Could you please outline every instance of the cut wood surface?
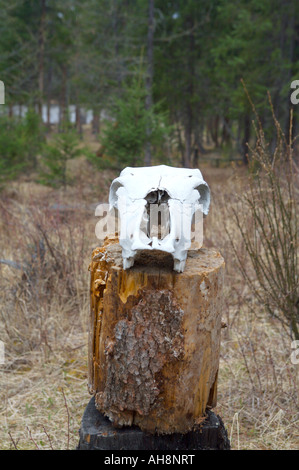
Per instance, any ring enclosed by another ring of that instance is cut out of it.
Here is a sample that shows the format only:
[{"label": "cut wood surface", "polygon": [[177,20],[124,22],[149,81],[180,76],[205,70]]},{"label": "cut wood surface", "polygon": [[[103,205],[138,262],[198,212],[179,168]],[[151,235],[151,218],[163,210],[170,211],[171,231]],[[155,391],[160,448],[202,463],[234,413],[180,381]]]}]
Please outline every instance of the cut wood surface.
[{"label": "cut wood surface", "polygon": [[116,238],[110,238],[103,246],[94,250],[90,266],[91,278],[91,301],[89,355],[89,392],[94,395],[97,409],[109,418],[116,427],[137,424],[142,430],[164,434],[177,432],[184,433],[189,431],[202,421],[206,408],[216,406],[222,311],[221,306],[224,260],[217,251],[204,248],[194,251],[189,251],[185,271],[181,273],[174,273],[172,256],[162,252],[142,252],[131,269],[124,271],[122,267],[121,249]]}]

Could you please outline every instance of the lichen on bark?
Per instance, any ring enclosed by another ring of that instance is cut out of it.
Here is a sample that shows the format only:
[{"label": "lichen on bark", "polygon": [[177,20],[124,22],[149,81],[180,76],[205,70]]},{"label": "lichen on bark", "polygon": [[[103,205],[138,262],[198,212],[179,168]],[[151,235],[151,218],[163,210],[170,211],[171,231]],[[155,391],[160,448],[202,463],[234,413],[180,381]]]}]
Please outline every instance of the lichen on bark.
[{"label": "lichen on bark", "polygon": [[103,405],[103,409],[109,410],[109,417],[113,419],[113,414],[125,411],[136,412],[142,415],[147,415],[155,404],[160,391],[159,374],[166,363],[180,359],[184,350],[184,341],[182,331],[182,324],[183,312],[174,299],[171,292],[166,290],[158,291],[144,289],[140,294],[141,300],[130,310],[130,318],[121,319],[115,326],[115,338],[107,342],[105,352],[109,357],[108,362],[107,379],[104,391],[97,396],[97,403]]}]

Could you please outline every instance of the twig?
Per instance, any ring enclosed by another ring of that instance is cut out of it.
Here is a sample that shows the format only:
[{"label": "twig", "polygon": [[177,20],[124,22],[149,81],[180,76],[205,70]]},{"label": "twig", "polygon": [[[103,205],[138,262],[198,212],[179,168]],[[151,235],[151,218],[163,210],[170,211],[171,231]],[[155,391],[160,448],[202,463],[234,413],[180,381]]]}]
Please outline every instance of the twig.
[{"label": "twig", "polygon": [[15,450],[19,450],[16,443],[13,438],[10,431],[8,431],[8,433],[15,449]]},{"label": "twig", "polygon": [[62,388],[62,392],[66,409],[67,413],[68,422],[67,429],[67,450],[69,450],[70,434],[70,417],[69,410],[66,399],[65,394],[63,389]]},{"label": "twig", "polygon": [[30,430],[28,426],[27,425],[27,429],[29,434],[30,439],[34,444],[37,450],[41,450],[40,449],[36,442],[33,438]]},{"label": "twig", "polygon": [[43,427],[44,433],[45,433],[48,439],[51,450],[54,450],[53,447],[51,439],[44,426]]},{"label": "twig", "polygon": [[54,265],[54,269],[57,273],[60,268],[60,263],[59,263],[55,254],[52,248],[50,243],[49,242],[48,238],[45,232],[40,225],[41,224],[37,224],[37,228],[42,234],[44,238],[51,255],[52,256],[56,263],[56,265]]}]

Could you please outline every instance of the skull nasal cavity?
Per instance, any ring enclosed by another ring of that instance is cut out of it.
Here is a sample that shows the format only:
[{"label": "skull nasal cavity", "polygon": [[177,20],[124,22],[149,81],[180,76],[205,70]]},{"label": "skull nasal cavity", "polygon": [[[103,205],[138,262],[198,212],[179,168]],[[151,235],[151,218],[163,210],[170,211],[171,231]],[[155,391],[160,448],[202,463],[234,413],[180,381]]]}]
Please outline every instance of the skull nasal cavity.
[{"label": "skull nasal cavity", "polygon": [[164,190],[154,190],[156,191],[152,191],[147,194],[146,198],[145,198],[148,204],[154,204],[167,203],[170,198],[169,194]]}]

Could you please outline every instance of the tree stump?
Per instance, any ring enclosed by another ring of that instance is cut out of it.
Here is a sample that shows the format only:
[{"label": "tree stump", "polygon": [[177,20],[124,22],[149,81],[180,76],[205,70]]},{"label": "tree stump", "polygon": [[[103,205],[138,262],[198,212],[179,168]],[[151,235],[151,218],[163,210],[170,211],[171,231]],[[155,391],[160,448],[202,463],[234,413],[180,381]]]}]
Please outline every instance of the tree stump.
[{"label": "tree stump", "polygon": [[178,433],[159,435],[143,431],[138,426],[123,427],[117,430],[110,421],[101,413],[96,409],[94,396],[92,397],[86,408],[83,416],[79,433],[80,437],[79,443],[77,449],[82,450],[123,451],[130,450],[180,451],[193,450],[230,450],[230,444],[227,433],[221,418],[210,410],[207,410],[205,419],[198,428],[184,434]]},{"label": "tree stump", "polygon": [[117,239],[110,237],[103,246],[94,250],[90,266],[91,278],[91,300],[89,348],[89,392],[95,396],[96,409],[110,420],[115,428],[136,425],[143,431],[159,435],[178,433],[187,433],[203,422],[206,409],[216,406],[222,312],[221,302],[224,266],[224,260],[217,251],[205,248],[189,251],[184,273],[173,272],[173,260],[171,255],[159,251],[143,252],[136,258],[134,266],[127,271],[122,268],[122,251]]}]

